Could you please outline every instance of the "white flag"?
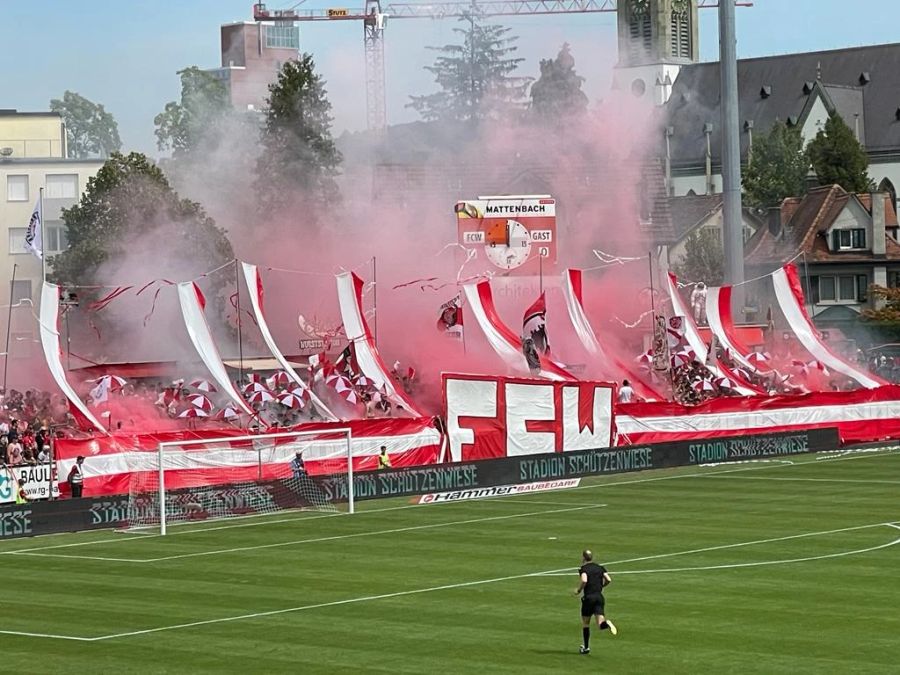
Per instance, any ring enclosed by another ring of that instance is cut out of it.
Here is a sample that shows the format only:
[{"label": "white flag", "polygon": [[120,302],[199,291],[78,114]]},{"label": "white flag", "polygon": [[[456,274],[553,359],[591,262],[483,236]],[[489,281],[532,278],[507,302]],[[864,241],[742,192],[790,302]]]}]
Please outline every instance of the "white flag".
[{"label": "white flag", "polygon": [[89,391],[94,406],[108,401],[109,397],[110,378],[106,377],[100,377],[97,385]]},{"label": "white flag", "polygon": [[39,197],[36,203],[27,228],[24,246],[25,250],[33,254],[39,259],[43,259],[43,243],[42,239],[43,229],[42,224],[41,199]]}]

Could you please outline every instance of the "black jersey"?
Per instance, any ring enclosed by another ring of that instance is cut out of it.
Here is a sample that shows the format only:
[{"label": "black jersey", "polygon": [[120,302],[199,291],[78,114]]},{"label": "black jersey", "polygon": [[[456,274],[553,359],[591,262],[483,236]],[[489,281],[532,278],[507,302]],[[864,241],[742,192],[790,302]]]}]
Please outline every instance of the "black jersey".
[{"label": "black jersey", "polygon": [[580,569],[579,572],[587,575],[587,582],[583,590],[583,594],[585,597],[601,595],[604,584],[604,576],[607,572],[604,566],[592,562],[584,564]]}]

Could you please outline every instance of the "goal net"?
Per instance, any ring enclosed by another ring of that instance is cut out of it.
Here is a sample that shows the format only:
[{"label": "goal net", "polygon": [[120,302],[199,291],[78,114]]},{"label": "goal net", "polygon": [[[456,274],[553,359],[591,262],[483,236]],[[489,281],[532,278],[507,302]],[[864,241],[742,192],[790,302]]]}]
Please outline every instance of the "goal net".
[{"label": "goal net", "polygon": [[155,451],[129,453],[129,481],[128,528],[132,530],[158,531],[164,535],[171,524],[268,514],[293,509],[353,512],[352,439],[350,429],[341,429],[225,437],[160,443]]}]

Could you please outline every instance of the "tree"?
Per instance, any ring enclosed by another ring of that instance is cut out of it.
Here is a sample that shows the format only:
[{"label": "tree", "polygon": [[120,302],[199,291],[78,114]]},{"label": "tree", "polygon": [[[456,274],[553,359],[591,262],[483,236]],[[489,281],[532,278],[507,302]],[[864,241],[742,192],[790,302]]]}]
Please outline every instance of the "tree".
[{"label": "tree", "polygon": [[836,113],[832,113],[823,128],[809,144],[808,151],[812,166],[817,175],[820,185],[838,184],[848,192],[856,193],[869,191],[872,187],[872,182],[867,173],[868,159],[865,150],[842,118]]},{"label": "tree", "polygon": [[203,140],[209,139],[221,121],[232,109],[227,90],[224,84],[210,74],[201,70],[195,65],[177,72],[181,79],[181,102],[168,102],[163,111],[154,118],[157,145],[160,150],[171,149],[176,158],[197,148]]},{"label": "tree", "polygon": [[433,74],[441,91],[428,95],[410,96],[411,101],[406,105],[416,110],[425,121],[475,122],[485,119],[494,119],[522,109],[531,78],[512,76],[523,59],[510,57],[516,50],[517,36],[507,36],[511,29],[498,25],[483,25],[478,14],[466,13],[459,20],[468,25],[464,28],[454,28],[454,32],[463,37],[463,43],[428,48],[440,53],[433,65],[424,68]]},{"label": "tree", "polygon": [[79,203],[63,211],[62,216],[67,229],[69,249],[51,259],[53,282],[65,284],[90,285],[97,282],[100,265],[130,260],[135,265],[148,261],[158,275],[175,260],[199,273],[213,268],[233,258],[233,251],[224,231],[216,226],[199,204],[182,198],[170,187],[162,171],[141,153],[125,155],[114,152],[94,177],[90,179]]},{"label": "tree", "polygon": [[263,205],[269,209],[286,207],[295,203],[309,203],[333,201],[339,198],[335,177],[342,158],[331,136],[331,105],[328,99],[324,81],[316,72],[311,54],[303,54],[300,59],[286,62],[279,73],[277,82],[269,86],[268,108],[261,139],[262,152],[257,162],[256,191]]},{"label": "tree", "polygon": [[716,229],[702,228],[688,236],[685,245],[685,254],[682,260],[673,266],[678,277],[684,280],[692,282],[702,282],[709,286],[720,286],[724,281],[724,254],[720,238]]},{"label": "tree", "polygon": [[587,110],[588,98],[581,89],[584,79],[575,73],[575,58],[571,55],[568,43],[564,43],[556,58],[540,60],[540,78],[531,85],[530,95],[531,99],[530,110],[534,117],[543,121],[561,122],[583,114]]},{"label": "tree", "polygon": [[113,115],[105,110],[103,105],[97,104],[78,94],[67,90],[61,99],[51,99],[50,104],[51,111],[59,113],[65,126],[67,141],[67,157],[72,158],[107,157],[112,153],[120,150],[121,144],[117,123]]},{"label": "tree", "polygon": [[804,149],[804,141],[799,129],[790,127],[781,121],[776,121],[768,133],[760,134],[755,137],[751,147],[749,164],[743,174],[743,186],[745,199],[749,206],[766,208],[780,205],[785,198],[803,196],[806,192],[806,179],[809,169],[809,160]]}]

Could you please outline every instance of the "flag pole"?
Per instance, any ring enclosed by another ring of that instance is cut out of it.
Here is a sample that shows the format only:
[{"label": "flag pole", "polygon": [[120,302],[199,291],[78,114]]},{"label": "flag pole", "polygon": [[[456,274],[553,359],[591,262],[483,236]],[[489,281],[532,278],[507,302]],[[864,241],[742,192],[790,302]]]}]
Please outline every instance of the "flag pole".
[{"label": "flag pole", "polygon": [[543,253],[539,248],[539,294],[543,294]]},{"label": "flag pole", "polygon": [[14,285],[16,277],[17,263],[14,263],[10,285],[9,300],[6,334],[4,365],[3,378],[3,390],[5,394],[7,384],[7,380],[10,342],[11,328],[11,322],[13,299]]},{"label": "flag pole", "polygon": [[377,259],[374,255],[372,259],[373,277],[373,292],[374,314],[373,318],[374,330],[374,340],[376,347],[378,340],[378,323],[377,300]]},{"label": "flag pole", "polygon": [[41,233],[41,253],[42,275],[42,283],[46,281],[46,254],[45,256],[46,245],[44,223],[44,188],[40,186],[39,193],[39,214]]},{"label": "flag pole", "polygon": [[241,313],[240,298],[240,281],[238,267],[238,261],[236,257],[234,260],[235,273],[236,295],[237,333],[238,331],[239,361],[239,380],[243,383],[243,358],[242,335]]}]

